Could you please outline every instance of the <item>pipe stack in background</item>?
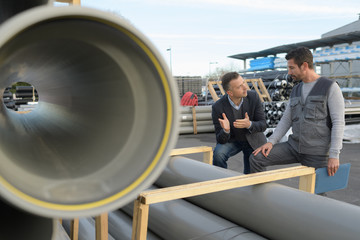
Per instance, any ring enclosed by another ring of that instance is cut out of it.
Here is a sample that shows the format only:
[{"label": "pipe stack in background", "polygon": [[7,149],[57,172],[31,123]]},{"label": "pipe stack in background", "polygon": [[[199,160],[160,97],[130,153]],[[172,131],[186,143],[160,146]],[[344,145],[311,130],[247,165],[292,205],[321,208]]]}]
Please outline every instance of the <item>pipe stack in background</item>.
[{"label": "pipe stack in background", "polygon": [[268,128],[272,128],[276,127],[282,116],[286,108],[287,102],[264,102],[263,105],[264,112],[267,125]]},{"label": "pipe stack in background", "polygon": [[[214,126],[212,120],[211,111],[212,113],[212,106],[208,105],[209,106],[181,106],[180,109],[180,129],[179,133],[182,134],[188,134],[196,132],[199,133],[214,132]],[[193,115],[193,108],[195,109],[195,113]],[[194,129],[194,124],[196,125]]]}]

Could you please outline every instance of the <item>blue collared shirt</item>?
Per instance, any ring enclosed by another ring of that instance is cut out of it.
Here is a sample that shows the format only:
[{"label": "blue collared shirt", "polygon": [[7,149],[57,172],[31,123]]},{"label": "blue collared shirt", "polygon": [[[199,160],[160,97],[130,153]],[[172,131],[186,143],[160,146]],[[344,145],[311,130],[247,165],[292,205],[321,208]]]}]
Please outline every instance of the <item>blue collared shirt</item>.
[{"label": "blue collared shirt", "polygon": [[[237,110],[238,111],[242,105],[243,103],[243,98],[242,98],[240,103],[238,107],[230,98],[228,94],[228,98],[229,102],[233,108]],[[250,125],[249,128],[246,129],[250,129],[252,125],[252,121],[250,121]],[[227,132],[224,130],[225,133],[229,133],[231,132]]]},{"label": "blue collared shirt", "polygon": [[228,94],[228,99],[232,107],[236,109],[237,110],[239,110],[242,105],[243,101],[243,98],[242,98],[240,103],[238,107],[234,102],[233,102],[229,96]]}]

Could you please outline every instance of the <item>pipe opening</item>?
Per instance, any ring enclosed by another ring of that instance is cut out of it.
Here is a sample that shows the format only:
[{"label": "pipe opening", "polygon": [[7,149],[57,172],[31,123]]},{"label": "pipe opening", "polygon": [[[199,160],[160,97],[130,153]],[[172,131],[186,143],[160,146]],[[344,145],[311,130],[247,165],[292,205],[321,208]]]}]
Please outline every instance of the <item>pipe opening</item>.
[{"label": "pipe opening", "polygon": [[[17,81],[26,82],[34,86],[41,95],[36,109],[28,114],[17,114],[0,108],[0,157],[1,161],[0,176],[13,187],[32,198],[49,203],[62,205],[55,208],[61,212],[63,205],[78,205],[95,203],[92,209],[110,201],[103,201],[103,199],[124,197],[123,201],[118,201],[117,206],[125,204],[137,194],[136,188],[141,185],[146,186],[146,178],[155,178],[162,170],[157,165],[165,166],[168,157],[162,155],[168,143],[173,141],[170,131],[174,123],[172,95],[173,88],[168,86],[161,66],[146,45],[138,39],[131,29],[92,17],[76,16],[54,17],[34,24],[9,39],[0,49],[0,87],[4,88],[9,86],[15,76]],[[95,212],[106,212],[103,208]]]},{"label": "pipe opening", "polygon": [[3,93],[3,103],[6,107],[8,109],[17,113],[21,114],[25,114],[29,113],[37,107],[39,96],[37,91],[35,87],[28,83],[24,82],[15,82],[10,86],[5,88],[4,92]]}]

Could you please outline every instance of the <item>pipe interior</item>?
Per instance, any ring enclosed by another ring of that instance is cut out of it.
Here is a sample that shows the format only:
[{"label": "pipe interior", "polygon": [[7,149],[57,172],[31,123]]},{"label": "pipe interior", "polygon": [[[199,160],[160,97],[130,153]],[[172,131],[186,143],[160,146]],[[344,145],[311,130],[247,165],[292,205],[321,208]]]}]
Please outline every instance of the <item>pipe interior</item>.
[{"label": "pipe interior", "polygon": [[167,110],[163,84],[160,79],[157,69],[144,51],[123,31],[98,21],[67,17],[45,21],[34,25],[18,34],[0,48],[0,87],[2,91],[15,82],[27,82],[35,87],[39,95],[39,102],[35,110],[27,114],[17,114],[7,109],[3,103],[0,110],[0,159],[0,175],[13,186],[24,193],[41,200],[64,204],[77,204],[100,200],[124,190],[140,176],[149,166],[157,152],[165,130]]}]

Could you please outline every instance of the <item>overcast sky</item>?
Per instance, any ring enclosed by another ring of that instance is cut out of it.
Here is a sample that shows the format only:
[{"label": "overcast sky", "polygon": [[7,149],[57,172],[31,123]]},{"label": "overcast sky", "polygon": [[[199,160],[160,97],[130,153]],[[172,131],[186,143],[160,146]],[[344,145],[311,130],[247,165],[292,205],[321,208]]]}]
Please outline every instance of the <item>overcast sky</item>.
[{"label": "overcast sky", "polygon": [[360,11],[360,0],[303,0],[299,1],[271,0],[153,0],[81,0],[82,6],[90,7],[117,13],[125,18],[149,38],[158,49],[169,66],[171,52],[166,49],[171,48],[172,71],[174,75],[197,75],[204,76],[218,67],[242,69],[243,65],[242,61],[227,57],[236,54],[257,51],[281,45],[320,38],[322,34],[358,20]]}]

